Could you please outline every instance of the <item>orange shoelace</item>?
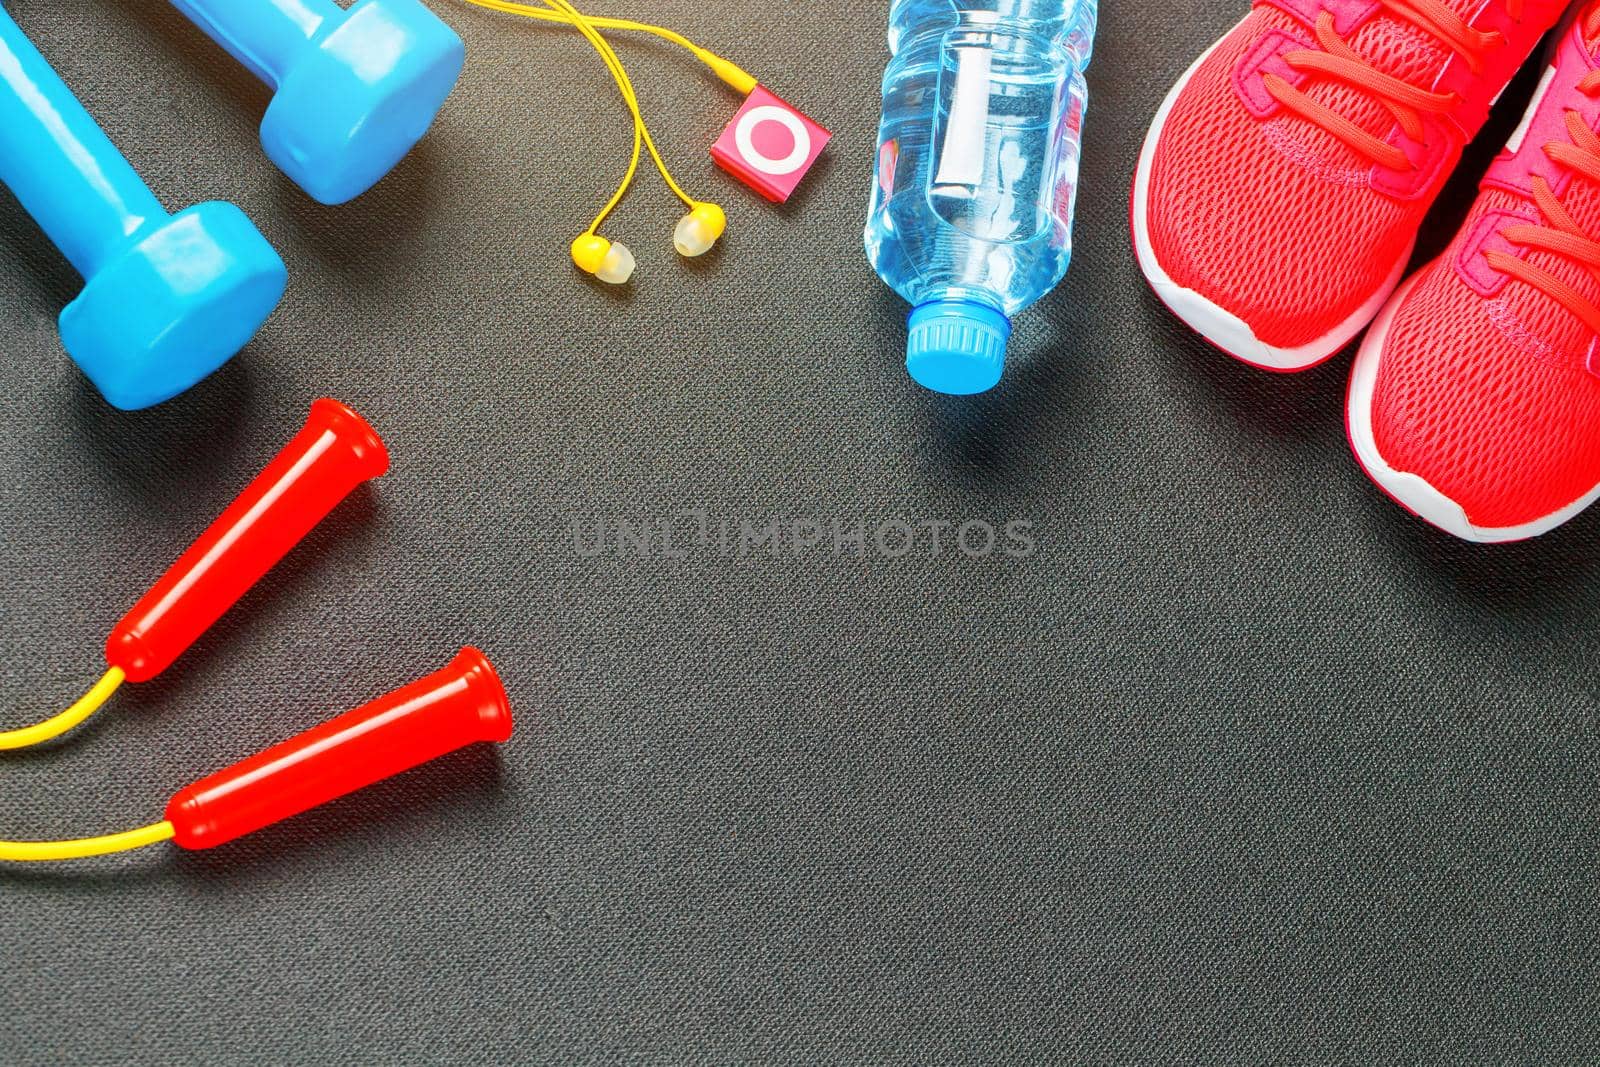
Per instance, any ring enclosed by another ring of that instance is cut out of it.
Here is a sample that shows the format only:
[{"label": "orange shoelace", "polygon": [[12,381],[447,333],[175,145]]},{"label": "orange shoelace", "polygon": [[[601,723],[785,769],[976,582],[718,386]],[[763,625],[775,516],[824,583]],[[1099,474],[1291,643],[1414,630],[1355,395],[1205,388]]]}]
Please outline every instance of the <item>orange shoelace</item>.
[{"label": "orange shoelace", "polygon": [[[1458,93],[1434,93],[1382,72],[1353,49],[1336,31],[1334,15],[1325,11],[1318,16],[1315,33],[1321,51],[1308,49],[1285,53],[1284,60],[1294,70],[1327,78],[1364,90],[1386,107],[1408,137],[1417,142],[1424,137],[1423,114],[1446,114],[1462,102]],[[1267,91],[1287,110],[1320,127],[1374,163],[1395,170],[1410,170],[1413,166],[1406,154],[1307,94],[1277,74],[1268,73],[1263,77]],[[1466,62],[1473,74],[1481,74],[1486,52],[1506,43],[1503,33],[1476,30],[1439,0],[1379,0],[1395,17],[1412,23],[1439,39]],[[1506,9],[1513,19],[1521,19],[1523,0],[1505,0]]]},{"label": "orange shoelace", "polygon": [[[1505,228],[1502,235],[1512,244],[1561,255],[1581,266],[1600,283],[1600,245],[1578,225],[1556,196],[1548,181],[1540,176],[1533,177],[1533,200],[1549,225],[1519,225]],[[1484,256],[1490,268],[1538,289],[1570,311],[1596,334],[1600,336],[1600,307],[1561,279],[1519,257],[1492,250]],[[1600,183],[1600,136],[1588,127],[1579,113],[1569,110],[1564,117],[1571,143],[1553,142],[1542,148],[1551,159],[1591,182]],[[1585,14],[1584,35],[1591,40],[1600,34],[1600,5],[1595,5]],[[1577,85],[1579,91],[1592,97],[1600,95],[1600,69],[1588,73]]]}]

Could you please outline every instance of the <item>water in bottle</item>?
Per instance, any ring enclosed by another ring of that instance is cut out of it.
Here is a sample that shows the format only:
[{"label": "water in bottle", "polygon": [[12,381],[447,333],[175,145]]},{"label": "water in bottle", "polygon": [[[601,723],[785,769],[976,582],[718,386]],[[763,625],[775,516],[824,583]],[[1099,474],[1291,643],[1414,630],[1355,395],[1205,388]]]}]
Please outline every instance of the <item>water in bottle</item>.
[{"label": "water in bottle", "polygon": [[915,380],[931,390],[960,395],[984,392],[1000,381],[1012,317],[1058,285],[1070,261],[1083,115],[1087,100],[1083,71],[1090,60],[1099,0],[893,0],[888,43],[894,56],[886,72],[877,177],[866,235],[867,252],[880,277],[912,305],[906,366]]}]

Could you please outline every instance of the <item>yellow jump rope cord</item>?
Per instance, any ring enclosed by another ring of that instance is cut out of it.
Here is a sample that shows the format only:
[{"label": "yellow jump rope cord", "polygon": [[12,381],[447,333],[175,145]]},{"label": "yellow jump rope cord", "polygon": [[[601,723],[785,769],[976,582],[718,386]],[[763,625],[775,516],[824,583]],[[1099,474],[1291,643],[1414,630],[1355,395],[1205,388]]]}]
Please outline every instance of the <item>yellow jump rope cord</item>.
[{"label": "yellow jump rope cord", "polygon": [[132,851],[171,840],[176,832],[171,822],[161,822],[153,825],[119,834],[79,840],[35,843],[0,841],[0,862],[44,862],[72,860]]},{"label": "yellow jump rope cord", "polygon": [[640,143],[648,150],[657,169],[672,192],[692,210],[700,203],[687,194],[673,177],[659,151],[644,119],[637,95],[630,78],[614,50],[597,31],[601,28],[642,32],[657,36],[688,49],[731,87],[749,93],[758,85],[756,79],[729,61],[697,45],[671,30],[629,20],[590,17],[579,12],[566,0],[544,0],[545,8],[504,0],[463,0],[475,6],[538,20],[572,26],[586,37],[608,67],[634,120],[635,130],[635,156],[618,190],[586,233],[595,233],[628,192],[636,175]]},{"label": "yellow jump rope cord", "polygon": [[[164,822],[130,832],[89,839],[53,842],[20,842],[0,841],[0,862],[39,862],[69,860],[130,851],[172,839],[175,830],[170,823]],[[104,705],[126,680],[125,672],[113,667],[83,698],[62,713],[38,725],[0,734],[0,750],[14,750],[30,747],[60,737],[85,721]]]},{"label": "yellow jump rope cord", "polygon": [[52,718],[36,725],[7,732],[0,732],[0,750],[18,750],[41,744],[59,737],[79,726],[103,706],[117,691],[126,679],[124,671],[113,667],[86,695],[66,710]]}]

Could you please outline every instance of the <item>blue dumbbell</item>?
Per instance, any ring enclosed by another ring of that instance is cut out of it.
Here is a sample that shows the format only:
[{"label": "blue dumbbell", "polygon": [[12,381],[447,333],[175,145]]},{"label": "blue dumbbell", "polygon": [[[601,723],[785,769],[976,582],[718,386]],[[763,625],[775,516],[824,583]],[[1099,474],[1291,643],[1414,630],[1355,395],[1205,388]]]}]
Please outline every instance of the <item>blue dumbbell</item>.
[{"label": "blue dumbbell", "polygon": [[281,300],[288,276],[282,260],[240,209],[227,203],[205,203],[171,217],[10,16],[0,7],[0,178],[87,281],[84,289],[59,316],[63,346],[111,404],[122,409],[144,408],[181,393],[223,364],[247,343]]},{"label": "blue dumbbell", "polygon": [[466,52],[459,36],[417,0],[361,0],[346,11],[330,0],[171,0],[178,9],[275,91],[262,123],[260,140],[272,161],[313,198],[325,204],[341,204],[368,190],[392,169],[424,135],[461,74]]}]

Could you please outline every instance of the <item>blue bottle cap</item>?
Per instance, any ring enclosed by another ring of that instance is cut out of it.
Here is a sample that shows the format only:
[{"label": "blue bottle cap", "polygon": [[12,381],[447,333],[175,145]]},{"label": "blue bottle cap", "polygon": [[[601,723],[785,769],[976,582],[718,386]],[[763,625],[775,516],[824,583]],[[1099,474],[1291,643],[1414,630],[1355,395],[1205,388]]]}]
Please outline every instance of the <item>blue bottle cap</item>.
[{"label": "blue bottle cap", "polygon": [[910,315],[907,355],[907,368],[914,381],[931,390],[952,395],[970,395],[984,392],[994,387],[1001,378],[1011,326],[1009,319],[998,311],[979,303],[957,300],[938,300],[918,306]]}]

